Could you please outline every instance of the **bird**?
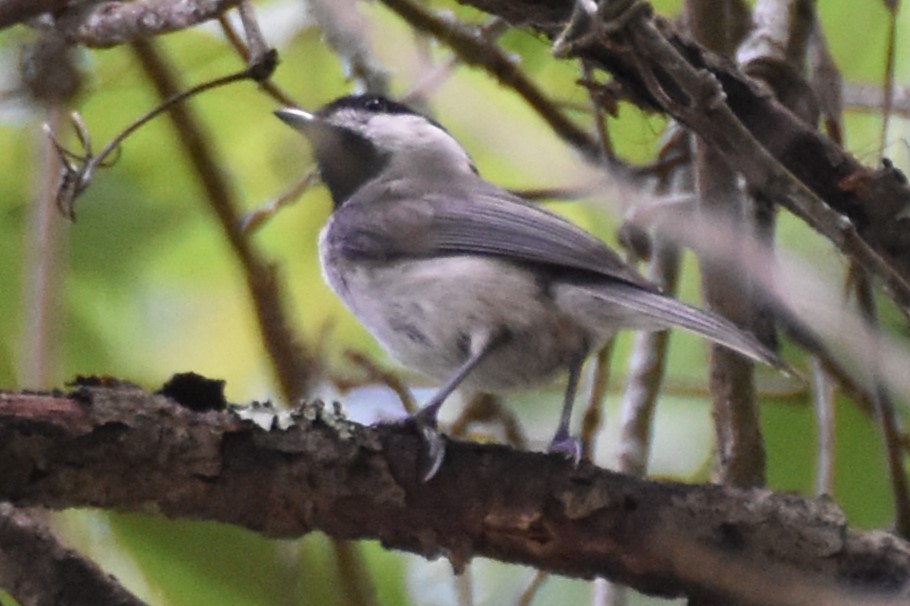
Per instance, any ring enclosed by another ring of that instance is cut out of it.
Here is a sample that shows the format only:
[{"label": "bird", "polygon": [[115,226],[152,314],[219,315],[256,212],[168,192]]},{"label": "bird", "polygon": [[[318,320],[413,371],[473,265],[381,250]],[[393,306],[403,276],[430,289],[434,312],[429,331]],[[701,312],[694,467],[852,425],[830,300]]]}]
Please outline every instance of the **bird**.
[{"label": "bird", "polygon": [[404,104],[373,93],[343,96],[312,112],[294,107],[278,109],[274,115],[309,139],[321,178],[331,194],[333,211],[319,235],[318,248],[323,277],[342,302],[390,355],[405,366],[443,383],[426,404],[411,417],[424,439],[427,451],[424,481],[433,478],[444,461],[445,443],[437,424],[439,409],[456,388],[496,393],[537,387],[562,373],[568,375],[558,425],[547,450],[578,462],[581,444],[570,432],[571,414],[584,361],[621,329],[658,331],[677,326],[756,360],[784,370],[787,365],[752,335],[717,314],[685,304],[663,293],[602,241],[566,219],[533,204],[482,177],[466,151],[440,123]]}]

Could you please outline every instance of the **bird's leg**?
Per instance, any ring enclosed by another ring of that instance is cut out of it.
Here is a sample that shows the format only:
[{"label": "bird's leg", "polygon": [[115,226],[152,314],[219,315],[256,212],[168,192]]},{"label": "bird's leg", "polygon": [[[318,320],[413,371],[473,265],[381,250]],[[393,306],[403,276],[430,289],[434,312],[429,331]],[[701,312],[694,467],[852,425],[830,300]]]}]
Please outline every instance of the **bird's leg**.
[{"label": "bird's leg", "polygon": [[439,410],[444,402],[474,368],[505,339],[505,335],[501,334],[485,338],[480,347],[475,348],[468,359],[461,365],[450,379],[444,384],[424,407],[416,413],[412,417],[425,441],[427,446],[428,468],[422,480],[428,481],[436,474],[443,461],[445,452],[445,442],[437,427],[437,419]]},{"label": "bird's leg", "polygon": [[559,424],[548,448],[548,452],[561,454],[570,459],[577,465],[581,456],[581,444],[579,440],[571,435],[569,429],[572,411],[583,364],[586,356],[583,355],[574,360],[569,367],[568,379]]}]

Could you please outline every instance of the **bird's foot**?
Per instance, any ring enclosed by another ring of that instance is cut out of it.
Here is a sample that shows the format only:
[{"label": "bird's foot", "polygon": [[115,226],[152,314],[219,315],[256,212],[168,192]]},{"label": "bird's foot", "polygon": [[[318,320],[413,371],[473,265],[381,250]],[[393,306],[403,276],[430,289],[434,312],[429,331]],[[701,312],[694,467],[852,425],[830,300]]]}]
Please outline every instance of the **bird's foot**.
[{"label": "bird's foot", "polygon": [[547,450],[550,453],[559,454],[571,461],[576,466],[580,463],[582,449],[580,440],[570,435],[567,432],[559,430],[554,436]]},{"label": "bird's foot", "polygon": [[444,435],[438,431],[435,410],[429,411],[425,408],[412,416],[411,419],[415,424],[426,446],[426,459],[421,462],[422,480],[426,482],[433,478],[441,466],[445,456],[446,445]]}]

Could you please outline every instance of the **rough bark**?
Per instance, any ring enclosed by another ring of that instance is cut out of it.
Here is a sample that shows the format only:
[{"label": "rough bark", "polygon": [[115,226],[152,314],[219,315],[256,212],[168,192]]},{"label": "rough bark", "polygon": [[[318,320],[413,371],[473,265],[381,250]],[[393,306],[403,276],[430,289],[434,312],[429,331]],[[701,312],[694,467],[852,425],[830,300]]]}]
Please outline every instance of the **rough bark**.
[{"label": "rough bark", "polygon": [[910,597],[910,545],[886,533],[852,531],[833,503],[763,490],[650,481],[605,471],[585,463],[576,469],[559,457],[513,450],[504,446],[449,442],[445,465],[431,482],[420,482],[421,441],[409,425],[359,426],[318,404],[273,418],[267,408],[244,409],[244,416],[265,418],[271,425],[267,430],[221,407],[218,386],[191,379],[164,391],[182,402],[108,379],[78,386],[70,393],[0,393],[0,498],[19,506],[80,507],[156,511],[168,516],[229,522],[274,537],[295,537],[317,529],[338,538],[374,538],[389,547],[433,557],[445,555],[457,569],[475,555],[528,564],[567,576],[612,578],[650,594],[704,596],[753,604],[889,603]]}]

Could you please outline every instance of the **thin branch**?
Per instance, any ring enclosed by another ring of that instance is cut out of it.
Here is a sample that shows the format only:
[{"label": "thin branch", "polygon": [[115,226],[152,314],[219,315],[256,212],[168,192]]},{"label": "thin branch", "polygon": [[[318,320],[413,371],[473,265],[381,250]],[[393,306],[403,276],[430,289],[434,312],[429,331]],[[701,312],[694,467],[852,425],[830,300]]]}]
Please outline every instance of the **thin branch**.
[{"label": "thin branch", "polygon": [[[901,432],[892,397],[881,377],[882,367],[880,350],[872,349],[865,357],[868,367],[866,371],[869,377],[872,399],[877,419],[881,427],[881,437],[885,450],[888,469],[891,482],[892,497],[895,513],[895,528],[902,537],[910,537],[910,492],[908,492],[907,473],[904,467],[904,452],[900,438]],[[877,329],[878,324],[877,312],[871,285],[865,275],[860,272],[853,272],[855,292],[861,315],[871,329]]]},{"label": "thin branch", "polygon": [[[885,103],[885,96],[881,86],[869,84],[848,82],[843,85],[843,102],[848,108],[876,114],[880,114],[884,111]],[[891,95],[891,113],[905,118],[910,116],[910,87],[904,86],[896,86]]]},{"label": "thin branch", "polygon": [[378,604],[375,585],[373,585],[369,570],[366,568],[364,560],[357,547],[350,541],[334,539],[332,545],[340,576],[343,581],[341,585],[341,592],[344,596],[345,603],[355,606],[377,606]]},{"label": "thin branch", "polygon": [[517,417],[508,407],[504,405],[500,397],[486,393],[479,393],[472,397],[467,403],[459,415],[449,427],[448,433],[454,437],[466,436],[468,427],[474,422],[496,422],[502,427],[503,437],[503,442],[519,449],[527,449],[527,439]]},{"label": "thin branch", "polygon": [[[275,51],[268,46],[255,15],[255,11],[251,0],[242,0],[238,6],[238,11],[246,36],[248,55],[247,59],[250,66],[260,65],[267,62],[267,57]],[[263,81],[266,78],[258,78]]]},{"label": "thin branch", "polygon": [[843,131],[844,85],[840,71],[832,54],[816,14],[813,31],[810,37],[807,51],[807,55],[810,72],[810,83],[819,104],[819,109],[824,122],[825,131],[832,140],[839,145],[843,145]]},{"label": "thin branch", "polygon": [[[818,27],[813,0],[760,0],[753,6],[751,22],[755,25],[736,50],[736,58],[744,73],[767,87],[778,101],[809,125],[817,124],[819,116],[819,103],[806,77],[807,53]],[[756,239],[768,250],[774,250],[777,216],[774,201],[757,194],[743,210],[750,216]],[[778,341],[772,302],[756,297],[751,303],[751,329],[760,340],[772,349],[777,347]]]},{"label": "thin branch", "polygon": [[[28,227],[23,238],[25,249],[22,266],[25,285],[23,289],[21,327],[18,350],[17,385],[33,388],[48,388],[57,381],[60,343],[58,338],[63,310],[59,304],[63,286],[68,234],[64,222],[60,221],[54,205],[57,184],[56,175],[60,172],[62,161],[50,139],[43,137],[37,144],[41,150],[40,160],[36,158],[32,176],[35,187],[29,210]],[[56,133],[65,123],[65,112],[60,105],[48,109],[48,129]]]},{"label": "thin branch", "polygon": [[[713,478],[718,482],[743,486],[759,486],[765,483],[765,454],[758,413],[752,362],[742,355],[712,343],[709,350],[709,382],[712,399],[712,415],[715,431],[715,460]],[[700,213],[726,221],[738,232],[754,238],[755,225],[750,221],[746,211],[747,200],[740,188],[738,175],[731,168],[720,151],[701,139],[694,139],[694,178]],[[753,324],[753,307],[750,303],[753,287],[747,273],[731,280],[730,264],[725,260],[719,263],[711,258],[700,258],[702,290],[705,301],[712,310],[742,327],[751,328]],[[687,21],[697,40],[714,51],[727,56],[732,53],[734,41],[727,36],[734,29],[729,3],[723,0],[687,0],[686,5]],[[741,256],[744,251],[737,249],[732,253]]]},{"label": "thin branch", "polygon": [[[252,59],[255,55],[250,49],[240,36],[228,18],[223,14],[218,17],[218,21],[227,40],[250,67],[256,62]],[[262,78],[259,81],[260,88],[268,94],[279,103],[284,106],[292,106],[297,105],[295,101],[269,78]],[[268,53],[264,56],[268,57]]]},{"label": "thin branch", "polygon": [[240,229],[244,236],[249,237],[253,235],[282,209],[295,203],[319,178],[317,169],[313,167],[305,172],[302,176],[285,191],[272,200],[255,209],[244,214],[239,225]]},{"label": "thin branch", "polygon": [[752,12],[754,27],[736,51],[736,58],[744,73],[766,86],[780,103],[811,126],[816,125],[819,111],[818,103],[805,76],[808,48],[816,27],[815,9],[812,0],[761,0],[756,2]]},{"label": "thin branch", "polygon": [[815,485],[815,494],[819,496],[833,495],[834,481],[835,426],[836,428],[834,382],[818,358],[813,357],[811,363],[812,397],[816,420],[817,434]]},{"label": "thin branch", "polygon": [[324,40],[332,49],[342,63],[342,69],[347,77],[354,80],[358,88],[363,92],[382,94],[388,94],[389,86],[389,71],[373,53],[369,45],[367,34],[367,25],[354,0],[310,0],[307,5],[307,9],[315,22],[322,31]]},{"label": "thin branch", "polygon": [[582,418],[580,436],[583,459],[594,460],[594,443],[602,424],[603,409],[609,384],[610,370],[610,365],[615,339],[611,339],[600,350],[594,358],[594,365],[591,389]]},{"label": "thin branch", "polygon": [[[590,110],[600,144],[603,157],[609,159],[611,162],[616,160],[616,156],[614,148],[607,125],[607,116],[604,111],[604,101],[601,95],[597,95],[595,86],[587,86]],[[586,62],[582,60],[582,82],[594,83],[593,68]]]},{"label": "thin branch", "polygon": [[[620,436],[617,448],[617,470],[626,473],[645,475],[650,451],[654,413],[666,366],[666,355],[669,338],[669,331],[651,333],[641,332],[635,335],[620,407]],[[648,277],[671,293],[675,292],[679,273],[679,251],[676,245],[659,237],[651,241],[651,257],[648,267]]]},{"label": "thin branch", "polygon": [[[173,90],[161,103],[135,120],[121,131],[95,155],[92,150],[88,131],[77,114],[73,114],[73,123],[83,149],[82,153],[75,153],[68,150],[60,144],[52,132],[48,131],[48,135],[55,146],[64,165],[64,171],[61,176],[57,196],[57,204],[62,213],[72,221],[75,217],[75,201],[89,185],[97,168],[106,166],[110,155],[118,151],[123,141],[141,127],[162,113],[177,106],[182,102],[202,92],[255,77],[264,70],[270,73],[277,63],[277,55],[271,54],[265,59],[270,66],[255,65],[241,71],[203,83],[182,91]],[[76,159],[75,165],[70,159]],[[137,42],[136,44],[150,44]]]},{"label": "thin branch", "polygon": [[[357,366],[366,373],[370,382],[383,384],[397,395],[405,413],[410,414],[417,412],[418,407],[407,385],[400,375],[382,368],[373,360],[361,352],[354,350],[346,350],[345,355],[346,359]],[[341,385],[343,390],[351,389],[352,385]]]},{"label": "thin branch", "polygon": [[549,579],[550,575],[544,571],[536,570],[534,574],[519,596],[516,602],[516,606],[530,606],[544,584]]},{"label": "thin branch", "polygon": [[[635,334],[628,362],[628,367],[620,403],[619,423],[620,431],[616,449],[615,470],[642,477],[646,475],[652,442],[654,413],[659,395],[664,384],[664,375],[667,361],[667,350],[670,336],[668,331],[652,332],[641,331]],[[665,292],[676,294],[680,268],[680,253],[678,245],[657,233],[649,234],[630,221],[623,225],[622,233],[631,234],[641,229],[640,236],[626,238],[637,243],[631,247],[639,255],[639,249],[646,249],[643,257],[648,259],[647,277]],[[658,195],[669,193],[691,197],[693,188],[691,164],[685,163],[664,172],[659,179],[653,180],[652,191]],[[628,588],[599,578],[594,587],[595,597],[594,603],[598,606],[625,606],[628,602]],[[680,135],[678,125],[670,123],[663,134],[666,143],[661,146],[658,162],[691,149],[689,137]],[[635,212],[648,212],[638,208],[629,213],[630,220]]]},{"label": "thin branch", "polygon": [[882,86],[884,99],[882,111],[882,120],[879,153],[879,158],[884,157],[885,148],[887,144],[888,130],[892,114],[893,92],[895,84],[895,64],[897,29],[897,15],[900,4],[899,0],[883,2],[889,12],[889,21],[887,41],[887,46],[885,52],[885,64],[883,82]]}]

